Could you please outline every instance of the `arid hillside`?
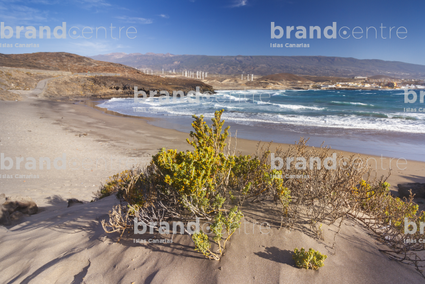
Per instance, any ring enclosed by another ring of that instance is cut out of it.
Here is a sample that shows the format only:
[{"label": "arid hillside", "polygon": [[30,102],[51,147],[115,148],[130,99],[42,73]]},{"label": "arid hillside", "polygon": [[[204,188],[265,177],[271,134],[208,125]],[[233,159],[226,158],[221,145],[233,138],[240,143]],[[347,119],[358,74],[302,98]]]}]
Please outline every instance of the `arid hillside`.
[{"label": "arid hillside", "polygon": [[13,94],[8,90],[26,90],[35,88],[37,82],[43,79],[52,78],[48,83],[46,89],[42,94],[43,97],[69,97],[86,97],[105,98],[134,96],[134,87],[147,92],[154,90],[159,91],[164,90],[170,92],[181,90],[186,93],[199,87],[201,92],[214,91],[211,86],[194,79],[184,78],[167,78],[145,74],[134,68],[119,64],[100,61],[73,54],[60,52],[56,53],[41,52],[29,54],[0,54],[0,95],[0,100],[20,100],[19,95]]},{"label": "arid hillside", "polygon": [[195,91],[197,86],[203,92],[207,91],[214,92],[212,87],[204,83],[194,79],[162,78],[162,77],[150,75],[126,77],[118,76],[68,76],[56,78],[50,82],[45,95],[47,97],[82,97],[101,98],[106,99],[114,97],[134,97],[134,87],[136,86],[139,91],[144,90],[149,96],[149,91],[157,91],[158,96],[160,91],[168,91],[171,95],[173,91],[182,91],[186,93],[189,91]]},{"label": "arid hillside", "polygon": [[127,75],[142,74],[137,69],[120,64],[100,61],[70,53],[60,52],[37,52],[39,53],[17,54],[0,54],[0,66],[22,68],[45,70],[55,70],[66,71],[74,73],[120,73],[123,75]]}]

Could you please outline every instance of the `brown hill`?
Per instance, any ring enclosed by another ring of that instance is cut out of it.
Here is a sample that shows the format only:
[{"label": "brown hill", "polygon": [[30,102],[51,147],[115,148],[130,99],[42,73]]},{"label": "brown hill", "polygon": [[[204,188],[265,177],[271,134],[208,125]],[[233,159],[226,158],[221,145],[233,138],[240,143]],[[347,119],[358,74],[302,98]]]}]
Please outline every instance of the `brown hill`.
[{"label": "brown hill", "polygon": [[193,79],[164,78],[157,76],[145,75],[143,76],[122,77],[118,76],[92,76],[94,77],[81,76],[77,77],[73,76],[68,76],[56,78],[49,83],[49,87],[45,94],[46,97],[86,97],[108,99],[114,97],[134,97],[134,87],[137,87],[139,91],[145,91],[149,97],[149,91],[157,91],[158,96],[160,91],[167,91],[171,96],[174,91],[182,91],[186,93],[189,91],[195,91],[198,86],[201,93],[208,91],[214,92],[213,88],[209,85]]},{"label": "brown hill", "polygon": [[[73,76],[67,75],[56,78],[50,81],[48,89],[44,94],[48,97],[72,97],[76,96],[110,98],[111,97],[126,97],[134,95],[134,87],[149,93],[149,91],[159,91],[164,90],[170,93],[174,91],[182,91],[186,93],[199,87],[201,92],[207,91],[212,92],[214,91],[211,86],[194,79],[186,78],[165,78],[153,75],[148,75],[134,68],[120,64],[100,61],[70,53],[58,52],[38,52],[40,53],[22,54],[0,54],[0,66],[6,67],[21,68],[19,71],[10,71],[11,77],[3,76],[7,82],[15,78],[16,72],[25,73],[29,73],[33,70],[65,71],[74,73],[93,73],[93,76]],[[99,73],[109,73],[120,74],[117,76],[95,76]]]},{"label": "brown hill", "polygon": [[0,66],[34,69],[67,71],[75,73],[84,73],[88,72],[93,73],[120,73],[129,75],[132,74],[143,74],[143,73],[131,67],[120,64],[100,61],[70,53],[60,52],[37,52],[39,53],[17,54],[0,54]]}]

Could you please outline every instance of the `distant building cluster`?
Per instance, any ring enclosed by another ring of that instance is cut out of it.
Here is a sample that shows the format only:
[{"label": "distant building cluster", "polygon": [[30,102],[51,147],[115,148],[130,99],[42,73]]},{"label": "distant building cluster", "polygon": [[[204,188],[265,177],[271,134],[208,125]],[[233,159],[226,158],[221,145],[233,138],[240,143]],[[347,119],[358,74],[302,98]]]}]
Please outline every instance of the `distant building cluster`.
[{"label": "distant building cluster", "polygon": [[244,75],[246,74],[241,74],[241,80],[252,81],[254,81],[254,74],[248,74]]},{"label": "distant building cluster", "polygon": [[[157,75],[162,76],[167,74],[170,75],[176,75],[178,74],[175,69],[170,70],[166,71],[162,67],[161,71],[156,71],[152,69],[148,68],[135,68],[146,74],[153,75]],[[207,78],[209,72],[199,71],[182,70],[181,72],[181,76],[190,78],[203,79]]]},{"label": "distant building cluster", "polygon": [[408,79],[382,78],[370,78],[363,76],[354,76],[353,81],[319,84],[315,86],[321,89],[356,88],[389,89],[425,89],[425,81],[419,82],[416,80]]}]

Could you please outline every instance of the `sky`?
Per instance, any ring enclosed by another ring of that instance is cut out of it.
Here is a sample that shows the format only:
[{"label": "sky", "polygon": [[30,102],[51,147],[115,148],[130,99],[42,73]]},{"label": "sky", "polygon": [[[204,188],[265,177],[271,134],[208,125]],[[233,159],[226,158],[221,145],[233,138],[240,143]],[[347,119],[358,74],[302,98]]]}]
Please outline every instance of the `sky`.
[{"label": "sky", "polygon": [[[21,1],[17,0],[3,0],[0,4],[0,53],[68,52],[86,56],[119,52],[130,53],[159,53],[213,55],[240,55],[325,56],[352,57],[360,59],[377,59],[406,62],[425,65],[425,24],[423,24],[425,1],[421,0],[384,0],[359,0],[353,1],[331,0],[151,0],[126,1],[102,0],[51,1],[43,0]],[[310,26],[320,28],[320,39],[315,31],[311,36]],[[287,32],[293,27],[288,36]]]}]

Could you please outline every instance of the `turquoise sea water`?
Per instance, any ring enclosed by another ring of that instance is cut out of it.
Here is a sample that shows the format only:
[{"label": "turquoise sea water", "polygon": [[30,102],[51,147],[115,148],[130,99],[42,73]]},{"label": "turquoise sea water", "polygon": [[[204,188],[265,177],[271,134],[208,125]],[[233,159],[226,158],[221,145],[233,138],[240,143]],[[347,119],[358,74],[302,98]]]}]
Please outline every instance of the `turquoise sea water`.
[{"label": "turquoise sea water", "polygon": [[[195,114],[213,118],[214,111],[224,109],[223,118],[231,125],[233,130],[238,129],[238,137],[266,141],[292,143],[301,136],[310,137],[310,145],[320,145],[323,141],[337,149],[380,155],[403,154],[407,159],[425,160],[424,140],[425,136],[425,103],[420,103],[420,90],[415,90],[417,97],[416,103],[405,103],[405,90],[261,90],[252,90],[232,91],[228,90],[209,96],[204,95],[188,98],[148,98],[137,101],[131,98],[116,98],[103,102],[100,106],[116,112],[129,115],[160,118],[153,124],[163,127],[186,131],[190,130],[191,115]],[[414,99],[410,94],[409,99]]]}]

